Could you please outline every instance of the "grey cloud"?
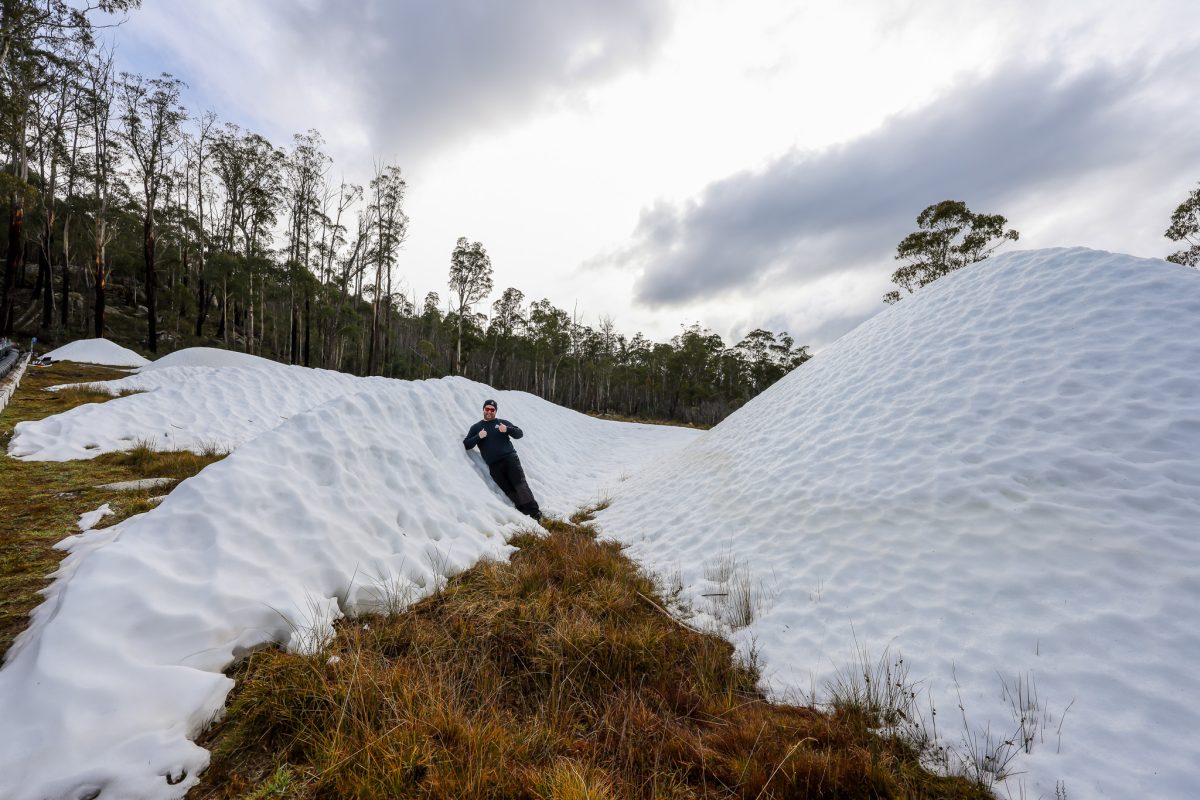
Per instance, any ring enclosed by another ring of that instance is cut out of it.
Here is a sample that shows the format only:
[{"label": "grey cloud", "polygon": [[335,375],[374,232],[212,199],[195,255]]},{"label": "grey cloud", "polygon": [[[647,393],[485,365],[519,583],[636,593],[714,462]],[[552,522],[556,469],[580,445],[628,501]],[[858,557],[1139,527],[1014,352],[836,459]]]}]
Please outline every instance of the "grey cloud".
[{"label": "grey cloud", "polygon": [[289,3],[279,18],[302,52],[312,52],[358,94],[356,113],[366,114],[375,138],[401,148],[405,157],[419,156],[468,132],[511,122],[567,94],[652,60],[673,22],[666,0],[545,0],[525,2],[486,2],[458,0],[346,3],[319,0],[314,4]]},{"label": "grey cloud", "polygon": [[1177,164],[1200,155],[1200,137],[1193,136],[1197,113],[1185,107],[1182,90],[1173,101],[1164,88],[1182,88],[1181,60],[1196,66],[1196,52],[1152,70],[1100,67],[1066,78],[1059,64],[1004,68],[984,79],[960,85],[927,107],[889,118],[876,132],[818,153],[791,152],[761,171],[738,173],[710,184],[697,198],[680,205],[660,204],[644,210],[629,247],[607,260],[643,271],[635,289],[637,302],[654,307],[718,296],[730,290],[801,284],[826,274],[888,263],[896,242],[913,227],[916,214],[927,205],[946,198],[964,199],[974,210],[1004,213],[1005,202],[1027,199],[1038,191],[1099,170],[1147,159],[1173,158]]}]

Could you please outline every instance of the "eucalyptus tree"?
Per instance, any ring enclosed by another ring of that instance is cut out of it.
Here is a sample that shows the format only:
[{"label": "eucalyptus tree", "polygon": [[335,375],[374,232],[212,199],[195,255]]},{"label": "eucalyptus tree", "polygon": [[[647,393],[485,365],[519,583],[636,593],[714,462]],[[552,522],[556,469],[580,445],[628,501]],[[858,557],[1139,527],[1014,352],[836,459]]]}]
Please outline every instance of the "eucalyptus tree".
[{"label": "eucalyptus tree", "polygon": [[359,218],[359,228],[352,247],[347,255],[339,257],[349,246],[347,225],[342,222],[344,216],[362,200],[363,187],[343,181],[339,185],[335,215],[323,229],[319,244],[320,268],[323,283],[334,287],[333,312],[326,315],[327,325],[322,363],[326,368],[337,369],[341,359],[341,333],[342,317],[349,299],[351,279],[363,241],[362,214]]},{"label": "eucalyptus tree", "polygon": [[0,285],[0,336],[12,336],[14,323],[13,292],[18,276],[23,278],[25,255],[25,211],[36,195],[29,181],[29,127],[34,95],[47,67],[44,21],[36,10],[35,4],[5,0],[0,5],[0,118],[7,168],[1,180],[9,211],[8,237],[3,281]]},{"label": "eucalyptus tree", "polygon": [[277,220],[277,210],[282,191],[282,173],[285,156],[260,135],[242,131],[238,126],[227,123],[215,137],[212,151],[215,173],[223,188],[223,239],[221,246],[225,253],[238,258],[224,259],[221,273],[222,289],[222,334],[227,344],[229,339],[229,303],[231,278],[235,281],[234,286],[243,279],[248,283],[246,347],[250,353],[255,349],[254,313],[254,281],[256,268],[271,237],[271,231]]},{"label": "eucalyptus tree", "polygon": [[120,144],[112,131],[113,117],[116,110],[116,82],[113,70],[113,56],[111,51],[93,51],[83,65],[83,73],[80,112],[86,118],[90,136],[87,176],[92,188],[92,200],[90,212],[92,216],[91,236],[93,245],[92,272],[94,295],[93,322],[95,338],[104,337],[105,289],[110,270],[107,260],[107,248],[113,237],[109,216],[114,197],[121,188],[115,168],[120,158]]},{"label": "eucalyptus tree", "polygon": [[458,374],[462,374],[462,353],[463,321],[471,306],[487,297],[493,288],[492,278],[493,270],[490,258],[480,241],[469,243],[466,237],[460,237],[451,255],[451,265],[449,273],[449,286],[452,295],[456,298],[457,328],[457,338],[454,371]]},{"label": "eucalyptus tree", "polygon": [[747,399],[764,390],[811,357],[807,347],[794,348],[794,339],[786,332],[778,334],[759,328],[751,331],[730,351],[737,359],[739,368],[745,372],[750,391]]},{"label": "eucalyptus tree", "polygon": [[560,365],[570,352],[571,342],[570,326],[572,322],[565,311],[554,306],[550,300],[545,298],[532,304],[529,313],[529,330],[531,335],[534,358],[533,373],[535,392],[553,401],[557,396],[557,376]]},{"label": "eucalyptus tree", "polygon": [[615,320],[608,314],[600,316],[598,332],[599,356],[599,373],[597,383],[597,410],[604,410],[607,406],[616,351],[619,345],[619,336],[615,330]]},{"label": "eucalyptus tree", "polygon": [[[372,198],[370,202],[372,217],[375,223],[374,251],[375,281],[372,299],[372,317],[367,364],[368,374],[376,374],[380,361],[380,326],[390,320],[392,285],[392,269],[399,250],[408,237],[409,218],[403,208],[407,190],[407,184],[398,166],[388,165],[381,168],[377,167],[375,176],[370,183]],[[386,320],[381,320],[381,307],[386,315]]]},{"label": "eucalyptus tree", "polygon": [[1178,264],[1195,267],[1200,266],[1200,187],[1193,190],[1183,202],[1173,212],[1170,225],[1165,234],[1168,239],[1186,244],[1186,248],[1167,256],[1167,260]]},{"label": "eucalyptus tree", "polygon": [[61,248],[62,260],[61,269],[60,322],[64,331],[68,329],[70,321],[70,309],[72,249],[72,224],[77,216],[78,208],[77,198],[84,178],[84,148],[86,141],[86,117],[81,99],[84,94],[79,72],[81,60],[76,62],[75,77],[65,84],[69,93],[70,123],[69,145],[65,145],[66,135],[64,131],[64,156],[66,173],[63,187],[66,201],[61,231]]},{"label": "eucalyptus tree", "polygon": [[[326,177],[333,160],[322,150],[325,143],[319,132],[311,129],[305,133],[294,135],[292,149],[284,158],[285,190],[282,197],[289,211],[288,236],[288,247],[285,267],[288,274],[289,298],[289,361],[299,363],[303,347],[303,360],[308,366],[311,281],[307,279],[314,264],[312,257],[314,235],[319,226],[328,224],[323,202]],[[304,334],[302,338],[295,288],[299,284],[304,290]]]},{"label": "eucalyptus tree", "polygon": [[185,206],[190,214],[191,185],[194,180],[196,203],[196,266],[194,272],[194,279],[196,295],[196,314],[194,336],[202,336],[204,323],[215,292],[208,278],[207,267],[208,245],[211,237],[206,226],[205,199],[212,196],[211,173],[208,164],[215,135],[214,127],[218,118],[214,111],[205,111],[196,118],[195,130],[184,135],[183,144],[186,163],[185,170],[185,182],[189,187],[185,194]]},{"label": "eucalyptus tree", "polygon": [[124,72],[120,84],[123,141],[129,154],[135,176],[142,186],[143,214],[143,243],[144,283],[148,315],[147,346],[151,352],[157,352],[157,282],[156,259],[157,233],[155,214],[171,165],[171,158],[179,143],[182,123],[187,114],[179,103],[183,82],[168,74],[149,78]]},{"label": "eucalyptus tree", "polygon": [[71,67],[68,63],[55,64],[33,98],[31,120],[34,134],[31,141],[32,149],[41,181],[38,202],[42,226],[38,239],[38,274],[34,297],[42,296],[42,311],[40,329],[46,333],[52,326],[54,296],[52,275],[53,243],[59,194],[59,167],[69,156],[66,143],[66,119],[73,102]]},{"label": "eucalyptus tree", "polygon": [[0,181],[0,191],[8,202],[9,222],[5,272],[0,285],[0,334],[11,334],[13,325],[12,288],[16,278],[24,269],[24,227],[26,207],[31,204],[35,195],[29,183],[29,160],[28,133],[35,94],[44,89],[52,73],[80,51],[90,49],[94,43],[91,16],[94,12],[116,13],[138,7],[140,0],[101,0],[79,4],[63,0],[0,0],[0,144],[5,150],[7,170]]},{"label": "eucalyptus tree", "polygon": [[513,342],[525,322],[522,306],[524,294],[513,286],[505,289],[500,298],[492,304],[492,313],[487,332],[492,344],[492,348],[488,366],[487,383],[492,384],[495,378],[495,366],[498,354],[500,354],[501,372]]},{"label": "eucalyptus tree", "polygon": [[[927,207],[917,216],[919,230],[908,235],[898,244],[895,259],[908,262],[893,273],[891,280],[910,294],[914,289],[927,285],[942,276],[972,263],[984,260],[1006,241],[1018,241],[1019,233],[1014,229],[1004,230],[1008,220],[1000,214],[989,215],[972,213],[963,201],[946,200]],[[884,295],[884,302],[891,304],[900,300],[899,290],[894,290]]]}]

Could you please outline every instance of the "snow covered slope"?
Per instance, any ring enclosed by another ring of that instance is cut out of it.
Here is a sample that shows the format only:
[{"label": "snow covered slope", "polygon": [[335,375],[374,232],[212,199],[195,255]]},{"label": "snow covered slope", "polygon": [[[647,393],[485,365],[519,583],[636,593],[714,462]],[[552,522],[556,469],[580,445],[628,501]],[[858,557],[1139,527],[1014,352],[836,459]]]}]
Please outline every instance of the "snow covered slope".
[{"label": "snow covered slope", "polygon": [[96,338],[71,342],[46,354],[56,361],[68,361],[120,367],[138,367],[150,364],[149,360],[128,349],[106,339]]},{"label": "snow covered slope", "polygon": [[[1012,720],[999,677],[1033,676],[1043,708],[1054,715],[1045,739],[1018,763],[1031,797],[1052,797],[1061,778],[1070,797],[1192,797],[1200,786],[1200,712],[1193,673],[1200,654],[1195,625],[1200,616],[1200,273],[1174,264],[1080,249],[1010,253],[949,275],[860,326],[668,461],[627,481],[599,522],[607,533],[635,544],[631,553],[666,573],[678,567],[697,608],[718,591],[704,570],[725,552],[744,563],[766,596],[759,617],[736,637],[744,645],[756,642],[775,690],[807,690],[854,660],[855,640],[878,653],[889,644],[901,650],[914,675],[931,681],[941,734],[957,719],[954,673],[973,728],[990,722],[994,734],[1012,732]],[[1061,713],[1071,702],[1056,754]]]},{"label": "snow covered slope", "polygon": [[[390,597],[416,599],[482,556],[507,553],[503,535],[529,523],[495,488],[477,452],[464,452],[461,441],[485,397],[496,397],[502,414],[527,432],[517,446],[542,509],[562,514],[607,495],[629,471],[688,442],[697,431],[594,420],[522,392],[500,392],[461,378],[416,382],[354,378],[308,369],[176,366],[117,381],[160,380],[147,393],[92,406],[85,422],[65,421],[36,448],[41,457],[77,457],[87,443],[110,445],[150,434],[165,420],[180,419],[184,429],[173,433],[176,445],[223,428],[239,449],[178,486],[156,509],[114,527],[73,536],[62,545],[70,551],[29,628],[15,643],[0,676],[0,798],[18,800],[52,797],[174,798],[192,786],[209,755],[190,741],[220,708],[232,684],[220,671],[247,650],[273,640],[308,648],[341,612],[374,606]],[[269,409],[289,417],[260,429],[242,428],[238,416],[251,407],[264,419]],[[16,441],[34,441],[25,428]]]}]

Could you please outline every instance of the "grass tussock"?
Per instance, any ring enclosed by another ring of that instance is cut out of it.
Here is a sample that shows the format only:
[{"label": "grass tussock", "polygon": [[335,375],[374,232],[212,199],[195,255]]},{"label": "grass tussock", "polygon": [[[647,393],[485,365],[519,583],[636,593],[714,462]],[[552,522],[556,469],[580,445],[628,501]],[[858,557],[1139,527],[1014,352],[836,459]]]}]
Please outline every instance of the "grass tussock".
[{"label": "grass tussock", "polygon": [[[204,454],[152,451],[130,457],[123,453],[104,454],[94,459],[62,462],[23,461],[0,455],[0,655],[6,652],[17,634],[27,626],[29,613],[41,600],[40,592],[65,553],[52,548],[55,543],[78,532],[78,516],[108,502],[115,515],[104,518],[96,527],[108,527],[153,507],[155,496],[167,492],[169,487],[147,492],[119,492],[97,489],[98,485],[151,477],[186,479],[225,455],[216,448]],[[121,378],[125,371],[92,365],[59,362],[48,368],[28,368],[9,405],[0,414],[0,447],[6,449],[17,422],[41,419],[88,402],[108,401],[113,396],[71,390],[45,391],[49,386],[74,382],[94,382]]]},{"label": "grass tussock", "polygon": [[163,450],[157,449],[154,441],[147,439],[137,439],[130,449],[111,455],[113,462],[136,472],[143,477],[161,477],[182,479],[195,474],[204,467],[228,454],[227,450],[216,445],[205,445],[199,454],[184,450]]},{"label": "grass tussock", "polygon": [[966,779],[937,777],[920,768],[918,753],[901,740],[871,733],[881,723],[862,709],[817,710],[767,702],[758,690],[755,665],[739,660],[726,640],[687,628],[667,615],[653,582],[622,554],[619,544],[597,540],[583,518],[548,522],[546,532],[521,532],[510,541],[519,549],[508,562],[485,561],[450,580],[441,592],[399,613],[343,621],[328,648],[314,657],[269,650],[254,653],[231,672],[237,683],[224,719],[200,742],[213,750],[212,763],[195,795],[204,798],[263,797],[328,798],[605,798],[988,797]]}]

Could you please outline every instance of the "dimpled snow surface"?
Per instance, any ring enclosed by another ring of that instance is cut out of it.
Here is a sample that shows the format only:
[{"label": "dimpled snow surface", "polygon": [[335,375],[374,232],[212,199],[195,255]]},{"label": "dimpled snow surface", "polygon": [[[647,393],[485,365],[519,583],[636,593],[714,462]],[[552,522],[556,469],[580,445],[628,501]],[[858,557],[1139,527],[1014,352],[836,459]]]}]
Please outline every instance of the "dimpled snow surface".
[{"label": "dimpled snow surface", "polygon": [[563,515],[608,495],[631,471],[695,439],[696,430],[595,420],[525,393],[501,391],[461,378],[414,382],[350,376],[238,359],[235,366],[214,366],[210,355],[181,352],[168,364],[108,384],[108,389],[141,388],[144,393],[81,408],[19,430],[10,447],[24,458],[81,458],[147,438],[177,448],[208,441],[235,450],[177,487],[154,509],[115,526],[71,536],[59,546],[69,552],[26,630],[10,650],[0,676],[0,798],[177,798],[195,784],[209,754],[191,741],[221,708],[232,683],[221,671],[251,649],[276,641],[304,652],[330,633],[335,618],[397,599],[418,599],[481,557],[507,555],[506,535],[530,524],[494,486],[477,451],[465,452],[461,441],[487,396],[497,398],[502,416],[525,429],[516,445],[543,511]]},{"label": "dimpled snow surface", "polygon": [[744,648],[757,647],[769,686],[778,693],[806,692],[855,662],[856,642],[877,656],[889,645],[934,694],[939,734],[955,745],[962,729],[955,675],[970,726],[1005,739],[1016,727],[1001,681],[1034,680],[1042,717],[1031,753],[1013,761],[1012,797],[1054,797],[1063,786],[1069,797],[1194,797],[1200,788],[1200,712],[1194,672],[1200,651],[1200,313],[1200,272],[1172,264],[1080,248],[1008,253],[946,276],[861,325],[664,463],[631,477],[598,520],[605,533],[630,542],[632,555],[665,574],[678,570],[694,607],[721,616],[712,599],[740,580],[757,594],[758,615],[733,637]]}]

